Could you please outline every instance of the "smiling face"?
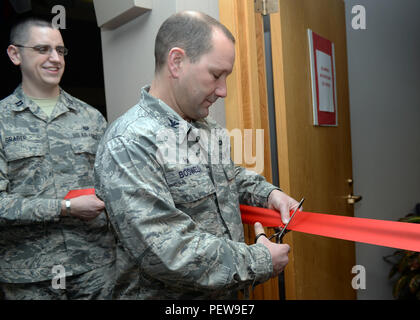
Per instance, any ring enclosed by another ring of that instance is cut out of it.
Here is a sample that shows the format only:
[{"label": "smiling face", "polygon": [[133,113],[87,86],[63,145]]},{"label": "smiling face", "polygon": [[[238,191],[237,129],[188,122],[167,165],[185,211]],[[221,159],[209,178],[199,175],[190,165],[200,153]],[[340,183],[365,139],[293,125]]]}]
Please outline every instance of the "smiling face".
[{"label": "smiling face", "polygon": [[[10,45],[8,49],[9,55],[15,65],[20,65],[22,74],[22,85],[26,94],[34,96],[39,96],[43,92],[53,92],[57,96],[59,92],[59,84],[64,71],[65,63],[64,56],[58,54],[56,50],[46,54],[42,54],[30,48],[17,47]],[[48,45],[55,49],[58,46],[65,46],[59,30],[47,27],[42,27],[32,26],[29,31],[29,38],[27,42],[23,44],[18,44],[28,47],[32,47],[42,45]]]},{"label": "smiling face", "polygon": [[219,97],[223,98],[227,96],[226,80],[227,76],[232,72],[235,56],[235,52],[234,43],[229,39],[219,29],[213,29],[213,48],[207,53],[202,55],[199,60],[193,63],[187,58],[183,60],[174,89],[176,103],[181,116],[187,120],[197,120],[207,117],[209,113],[209,108]]}]

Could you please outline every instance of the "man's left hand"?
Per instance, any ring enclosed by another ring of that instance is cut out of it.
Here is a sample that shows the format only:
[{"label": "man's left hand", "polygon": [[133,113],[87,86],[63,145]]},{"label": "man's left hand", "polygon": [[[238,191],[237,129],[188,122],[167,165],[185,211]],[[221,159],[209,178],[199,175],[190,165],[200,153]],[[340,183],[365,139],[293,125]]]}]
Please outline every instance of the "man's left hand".
[{"label": "man's left hand", "polygon": [[[268,200],[268,208],[276,210],[280,212],[282,221],[285,225],[290,219],[290,211],[295,210],[296,208],[299,204],[296,200],[292,198],[283,192],[278,190],[273,190],[270,194]],[[302,208],[300,208],[300,211],[302,211]]]}]

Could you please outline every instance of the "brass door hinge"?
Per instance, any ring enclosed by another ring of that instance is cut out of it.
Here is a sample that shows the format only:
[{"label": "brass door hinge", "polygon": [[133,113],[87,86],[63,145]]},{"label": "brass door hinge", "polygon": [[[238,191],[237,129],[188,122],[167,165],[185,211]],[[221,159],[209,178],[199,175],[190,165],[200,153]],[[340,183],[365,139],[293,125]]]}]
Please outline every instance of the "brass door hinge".
[{"label": "brass door hinge", "polygon": [[277,12],[279,11],[279,0],[254,0],[255,10],[256,13],[260,13],[263,15],[265,15]]}]

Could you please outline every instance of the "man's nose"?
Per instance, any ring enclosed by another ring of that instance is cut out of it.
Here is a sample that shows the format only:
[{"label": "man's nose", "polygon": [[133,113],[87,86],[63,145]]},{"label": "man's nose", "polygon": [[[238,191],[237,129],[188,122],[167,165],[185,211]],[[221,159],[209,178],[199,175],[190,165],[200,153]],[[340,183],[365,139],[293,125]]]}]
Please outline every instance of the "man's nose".
[{"label": "man's nose", "polygon": [[225,98],[227,95],[227,90],[226,81],[224,78],[223,80],[221,79],[217,85],[215,92],[215,93],[218,97]]},{"label": "man's nose", "polygon": [[52,61],[60,61],[60,56],[55,48],[53,48],[49,54],[49,59]]}]

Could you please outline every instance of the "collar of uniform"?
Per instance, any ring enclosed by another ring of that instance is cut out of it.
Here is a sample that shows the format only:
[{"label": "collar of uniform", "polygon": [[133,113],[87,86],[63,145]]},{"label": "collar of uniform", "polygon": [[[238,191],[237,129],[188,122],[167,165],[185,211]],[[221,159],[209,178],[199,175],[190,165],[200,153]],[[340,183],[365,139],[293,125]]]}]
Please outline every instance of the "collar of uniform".
[{"label": "collar of uniform", "polygon": [[76,104],[74,103],[75,101],[73,97],[62,89],[60,87],[60,98],[58,102],[60,103],[60,102],[66,107],[75,111],[77,111],[78,110]]},{"label": "collar of uniform", "polygon": [[[13,111],[22,111],[28,108],[34,113],[35,113],[38,107],[36,104],[23,93],[22,85],[20,84],[15,90],[13,94],[12,107],[11,107]],[[77,111],[77,107],[74,104],[73,98],[70,95],[60,88],[60,97],[58,101],[64,104],[64,106],[70,109]]]},{"label": "collar of uniform", "polygon": [[179,133],[179,141],[182,142],[187,135],[189,131],[193,128],[192,124],[186,121],[177,113],[169,106],[161,100],[156,98],[149,94],[150,86],[149,85],[142,88],[141,93],[141,101],[144,101],[145,105],[149,107],[149,111],[152,116],[158,120],[167,127],[171,128]]},{"label": "collar of uniform", "polygon": [[35,103],[32,102],[32,100],[28,99],[23,92],[22,85],[20,84],[15,90],[13,94],[12,103],[11,109],[14,111],[22,111],[26,109],[26,108],[30,108],[33,112],[36,107]]}]

